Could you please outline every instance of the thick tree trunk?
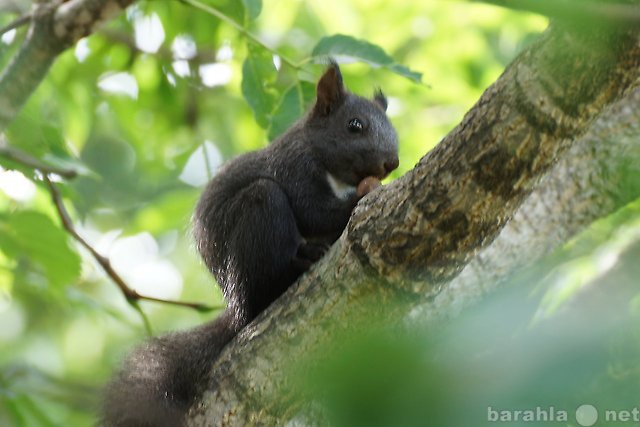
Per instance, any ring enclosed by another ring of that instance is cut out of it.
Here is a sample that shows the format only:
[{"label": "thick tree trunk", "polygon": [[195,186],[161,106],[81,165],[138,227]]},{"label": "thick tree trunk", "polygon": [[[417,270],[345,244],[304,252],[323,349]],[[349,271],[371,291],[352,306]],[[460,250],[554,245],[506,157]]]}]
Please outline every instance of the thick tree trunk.
[{"label": "thick tree trunk", "polygon": [[364,199],[357,208],[345,233],[324,260],[250,326],[228,347],[212,369],[209,389],[191,411],[191,425],[234,425],[282,423],[295,418],[300,409],[292,398],[286,374],[289,363],[303,355],[317,354],[342,327],[382,318],[390,322],[405,315],[419,304],[437,297],[478,251],[492,242],[542,176],[588,127],[593,119],[608,105],[623,96],[639,77],[640,52],[635,33],[606,34],[595,31],[588,35],[552,28],[542,35],[536,44],[524,52],[486,92],[458,126],[407,175]]},{"label": "thick tree trunk", "polygon": [[420,308],[420,319],[446,319],[455,316],[463,309],[497,287],[519,269],[542,258],[597,219],[609,215],[623,205],[640,197],[640,89],[635,89],[630,94],[606,109],[585,135],[577,141],[526,200],[493,243],[475,256],[455,279],[448,283],[434,299],[426,302]]}]

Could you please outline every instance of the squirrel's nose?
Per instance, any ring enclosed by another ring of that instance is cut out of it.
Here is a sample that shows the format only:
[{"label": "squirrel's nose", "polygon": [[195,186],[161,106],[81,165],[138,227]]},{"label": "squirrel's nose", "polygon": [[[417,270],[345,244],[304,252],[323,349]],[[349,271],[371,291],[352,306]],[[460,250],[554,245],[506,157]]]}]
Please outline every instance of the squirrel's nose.
[{"label": "squirrel's nose", "polygon": [[384,162],[384,167],[387,174],[394,170],[398,167],[399,163],[399,161],[398,157],[394,157]]}]

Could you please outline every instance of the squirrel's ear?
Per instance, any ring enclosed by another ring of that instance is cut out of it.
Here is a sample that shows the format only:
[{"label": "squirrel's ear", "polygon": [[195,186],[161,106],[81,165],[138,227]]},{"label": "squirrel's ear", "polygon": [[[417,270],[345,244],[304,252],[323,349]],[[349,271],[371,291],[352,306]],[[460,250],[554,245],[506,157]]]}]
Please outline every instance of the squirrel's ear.
[{"label": "squirrel's ear", "polygon": [[320,79],[317,86],[317,100],[314,109],[314,113],[321,116],[326,116],[336,109],[343,101],[346,94],[340,69],[337,63],[333,61]]},{"label": "squirrel's ear", "polygon": [[382,109],[386,112],[388,106],[388,102],[386,97],[380,88],[377,88],[374,93],[374,101],[382,107]]}]

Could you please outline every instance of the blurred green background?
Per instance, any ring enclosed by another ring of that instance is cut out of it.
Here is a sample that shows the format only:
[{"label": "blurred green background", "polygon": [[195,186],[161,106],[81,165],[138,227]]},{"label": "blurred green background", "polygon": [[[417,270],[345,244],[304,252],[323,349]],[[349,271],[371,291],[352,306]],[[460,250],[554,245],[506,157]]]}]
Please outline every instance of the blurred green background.
[{"label": "blurred green background", "polygon": [[[145,295],[222,305],[221,295],[197,255],[190,233],[190,214],[204,184],[221,162],[246,151],[260,148],[285,129],[313,100],[313,83],[323,70],[323,47],[339,59],[348,89],[367,96],[380,86],[389,98],[389,115],[400,136],[401,163],[391,180],[407,171],[454,126],[510,61],[548,25],[544,18],[474,3],[436,0],[393,2],[376,0],[266,1],[202,0],[214,10],[175,1],[140,1],[103,29],[62,54],[7,133],[10,143],[51,164],[77,168],[81,176],[58,182],[79,233],[105,256],[132,287]],[[0,157],[0,307],[0,426],[90,425],[95,421],[100,389],[125,352],[146,336],[142,320],[87,252],[70,239],[61,228],[46,186],[35,172]],[[140,304],[156,333],[200,324],[216,314],[146,302]],[[4,34],[0,42],[0,66],[4,67],[21,44],[25,29]],[[393,348],[421,354],[420,350],[399,344]],[[445,374],[432,367],[425,371],[437,378]],[[0,23],[9,23],[13,17],[0,14]],[[427,396],[442,394],[438,391],[419,389]],[[348,35],[354,39],[327,38],[338,34]],[[402,380],[408,369],[394,375]],[[338,417],[347,426],[354,421]],[[270,49],[255,43],[254,36]]]}]

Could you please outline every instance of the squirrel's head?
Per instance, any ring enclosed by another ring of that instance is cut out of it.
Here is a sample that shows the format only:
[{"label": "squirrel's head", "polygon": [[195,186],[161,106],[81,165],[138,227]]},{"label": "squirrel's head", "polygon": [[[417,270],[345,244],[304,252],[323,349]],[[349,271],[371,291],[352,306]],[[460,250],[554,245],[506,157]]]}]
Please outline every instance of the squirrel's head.
[{"label": "squirrel's head", "polygon": [[386,116],[387,101],[381,90],[377,90],[371,100],[352,94],[345,89],[341,73],[337,63],[333,62],[317,83],[317,101],[308,117],[307,127],[314,152],[323,163],[328,172],[344,183],[355,186],[365,177],[374,176],[382,179],[398,166],[398,142],[396,132]]}]

